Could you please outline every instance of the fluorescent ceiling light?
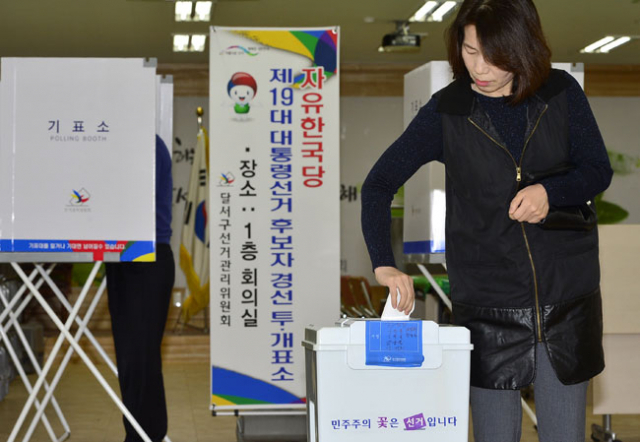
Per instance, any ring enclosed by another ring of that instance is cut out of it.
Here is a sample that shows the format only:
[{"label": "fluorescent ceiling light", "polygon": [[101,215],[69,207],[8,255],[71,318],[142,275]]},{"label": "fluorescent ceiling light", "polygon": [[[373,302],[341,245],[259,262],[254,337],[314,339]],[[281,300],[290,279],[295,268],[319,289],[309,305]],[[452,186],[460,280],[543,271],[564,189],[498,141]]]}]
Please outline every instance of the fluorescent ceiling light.
[{"label": "fluorescent ceiling light", "polygon": [[195,5],[195,14],[194,21],[210,21],[211,16],[211,12],[213,1],[197,1]]},{"label": "fluorescent ceiling light", "polygon": [[173,41],[173,52],[202,52],[205,50],[206,40],[206,34],[175,34]]},{"label": "fluorescent ceiling light", "polygon": [[425,3],[408,21],[414,21],[421,22],[425,20],[430,12],[437,6],[439,2],[430,0]]},{"label": "fluorescent ceiling light", "polygon": [[194,52],[203,52],[205,48],[206,39],[206,35],[204,34],[195,34],[191,36],[191,45],[190,50]]},{"label": "fluorescent ceiling light", "polygon": [[192,12],[193,4],[191,1],[175,1],[175,21],[190,21]]},{"label": "fluorescent ceiling light", "polygon": [[434,11],[431,17],[434,21],[441,22],[446,14],[456,6],[457,2],[455,1],[447,1],[441,5],[436,11]]},{"label": "fluorescent ceiling light", "polygon": [[584,48],[579,52],[584,53],[607,53],[611,50],[621,45],[626,43],[635,38],[638,38],[638,36],[607,36],[591,44]]},{"label": "fluorescent ceiling light", "polygon": [[628,36],[623,36],[603,46],[599,49],[599,52],[606,53],[607,53],[612,49],[628,42],[632,39]]},{"label": "fluorescent ceiling light", "polygon": [[211,12],[213,1],[175,1],[175,20],[181,22],[189,22],[210,21],[211,17]]},{"label": "fluorescent ceiling light", "polygon": [[187,52],[189,49],[189,41],[190,37],[189,35],[181,34],[175,34],[173,40],[173,51],[176,52]]},{"label": "fluorescent ceiling light", "polygon": [[614,40],[616,38],[612,36],[607,36],[595,42],[581,50],[581,52],[587,53],[591,53],[602,46]]}]

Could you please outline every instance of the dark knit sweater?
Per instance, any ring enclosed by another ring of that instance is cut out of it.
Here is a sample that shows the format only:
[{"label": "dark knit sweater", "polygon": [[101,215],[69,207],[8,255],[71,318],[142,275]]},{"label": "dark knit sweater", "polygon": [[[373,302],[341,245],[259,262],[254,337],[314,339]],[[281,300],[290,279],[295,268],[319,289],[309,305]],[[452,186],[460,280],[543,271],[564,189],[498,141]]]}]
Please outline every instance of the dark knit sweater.
[{"label": "dark knit sweater", "polygon": [[156,197],[156,241],[160,244],[169,244],[172,232],[171,226],[172,216],[173,188],[172,179],[172,161],[167,147],[162,139],[156,134],[156,180],[155,185]]},{"label": "dark knit sweater", "polygon": [[[434,97],[422,108],[401,136],[389,147],[372,168],[362,188],[362,228],[374,269],[380,266],[395,266],[390,239],[390,203],[398,189],[423,165],[430,161],[443,161],[442,114],[436,113],[438,99]],[[546,189],[550,205],[565,206],[581,204],[603,191],[610,183],[612,172],[603,140],[584,92],[575,79],[570,74],[565,73],[571,82],[567,90],[570,156],[575,168],[565,175],[545,179],[541,183]],[[522,152],[526,122],[527,102],[515,106],[509,105],[504,97],[494,98],[475,93],[479,103],[487,114],[513,156],[518,161]]]}]

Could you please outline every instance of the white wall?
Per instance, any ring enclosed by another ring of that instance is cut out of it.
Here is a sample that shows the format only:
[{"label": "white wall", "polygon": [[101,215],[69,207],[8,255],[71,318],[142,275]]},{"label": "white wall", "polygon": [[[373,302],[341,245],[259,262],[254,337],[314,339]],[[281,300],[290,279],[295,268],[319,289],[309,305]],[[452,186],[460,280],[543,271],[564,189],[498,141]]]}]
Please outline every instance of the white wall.
[{"label": "white wall", "polygon": [[591,97],[589,101],[603,136],[607,149],[616,152],[625,154],[635,159],[628,174],[615,173],[611,185],[604,195],[604,200],[617,204],[629,212],[629,216],[623,223],[640,223],[640,169],[640,97]]}]

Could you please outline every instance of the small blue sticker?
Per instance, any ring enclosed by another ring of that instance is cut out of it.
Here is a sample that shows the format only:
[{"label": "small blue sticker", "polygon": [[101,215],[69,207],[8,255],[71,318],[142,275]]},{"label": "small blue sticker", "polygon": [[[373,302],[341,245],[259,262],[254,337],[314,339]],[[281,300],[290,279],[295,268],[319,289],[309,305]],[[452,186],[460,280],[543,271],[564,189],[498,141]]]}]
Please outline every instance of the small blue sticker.
[{"label": "small blue sticker", "polygon": [[366,365],[409,367],[418,367],[422,365],[424,358],[422,344],[422,321],[366,321]]}]

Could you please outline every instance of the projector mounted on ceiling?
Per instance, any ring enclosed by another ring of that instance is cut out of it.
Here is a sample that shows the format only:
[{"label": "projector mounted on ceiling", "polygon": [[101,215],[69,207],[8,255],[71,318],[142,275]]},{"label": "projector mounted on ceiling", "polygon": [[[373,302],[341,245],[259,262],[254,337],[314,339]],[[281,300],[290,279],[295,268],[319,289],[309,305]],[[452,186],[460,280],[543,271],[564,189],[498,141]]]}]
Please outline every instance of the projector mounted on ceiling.
[{"label": "projector mounted on ceiling", "polygon": [[409,33],[409,24],[405,21],[398,21],[396,24],[396,31],[383,36],[381,45],[378,50],[381,52],[415,52],[419,51],[421,38],[421,34],[413,34]]}]

